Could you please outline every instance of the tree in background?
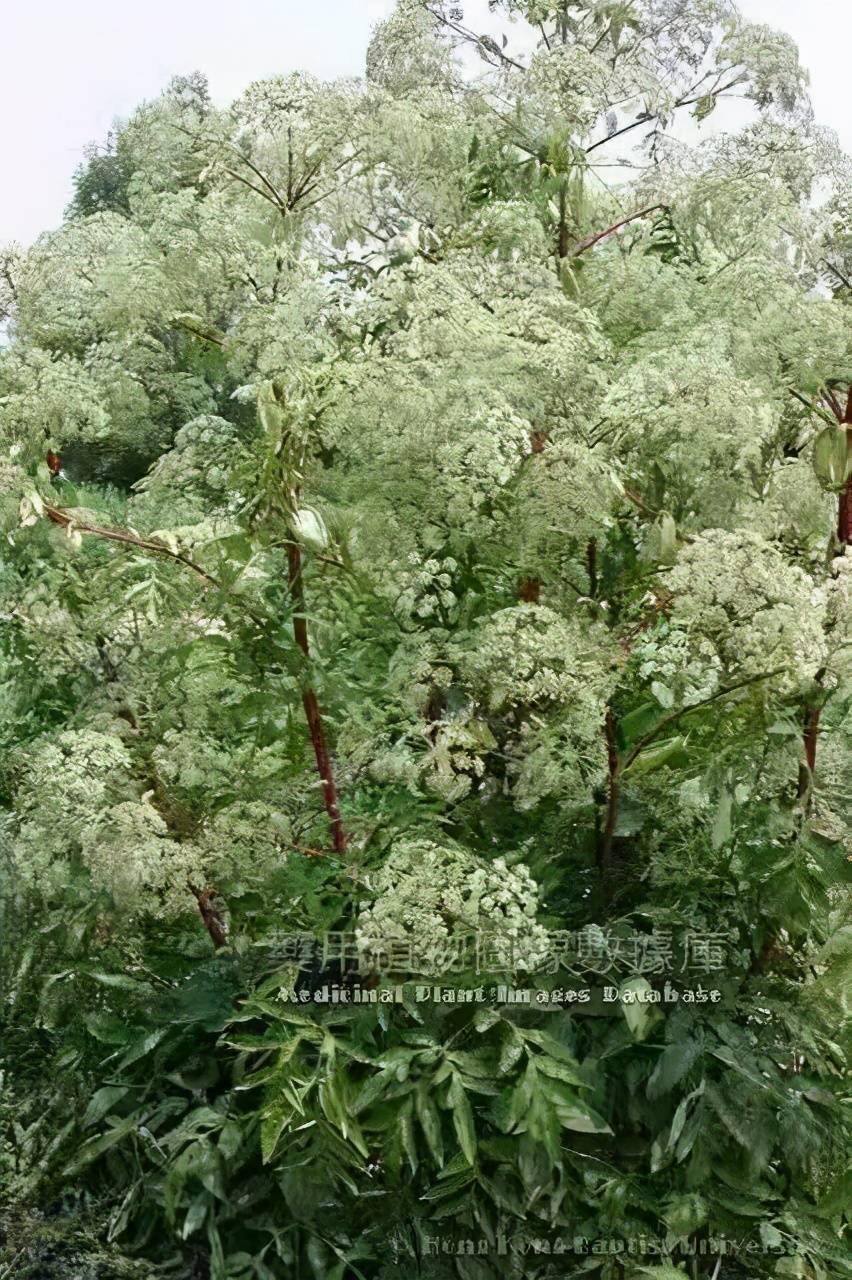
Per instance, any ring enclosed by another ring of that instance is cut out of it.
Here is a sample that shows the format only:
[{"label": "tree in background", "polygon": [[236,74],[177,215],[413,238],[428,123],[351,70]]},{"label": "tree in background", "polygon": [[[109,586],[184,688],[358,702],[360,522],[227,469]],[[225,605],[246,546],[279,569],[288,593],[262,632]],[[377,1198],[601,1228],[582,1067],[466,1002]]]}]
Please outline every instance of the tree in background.
[{"label": "tree in background", "polygon": [[[473,31],[460,6],[402,0],[369,46],[366,79],[323,84],[299,74],[258,82],[223,110],[194,75],[142,107],[78,173],[67,221],[0,269],[11,340],[0,356],[3,820],[3,1232],[13,1274],[249,1278],[544,1275],[829,1277],[851,1273],[843,1232],[850,1188],[842,1107],[848,1044],[848,833],[852,362],[847,159],[812,118],[794,45],[717,0],[492,3],[493,32]],[[403,1004],[317,1007],[276,997],[321,982],[297,939],[347,933],[403,991]],[[452,975],[451,986],[511,984],[551,991],[550,1004],[417,1002],[413,987]],[[667,1260],[637,1249],[551,1257],[556,1238],[669,1240]],[[751,101],[749,122],[733,133],[703,125],[730,95]],[[654,1000],[699,985],[718,1001]],[[485,978],[463,959],[471,937],[485,954]],[[562,1004],[559,991],[586,987],[594,998]],[[526,1251],[500,1253],[500,1241],[524,1235]]]}]

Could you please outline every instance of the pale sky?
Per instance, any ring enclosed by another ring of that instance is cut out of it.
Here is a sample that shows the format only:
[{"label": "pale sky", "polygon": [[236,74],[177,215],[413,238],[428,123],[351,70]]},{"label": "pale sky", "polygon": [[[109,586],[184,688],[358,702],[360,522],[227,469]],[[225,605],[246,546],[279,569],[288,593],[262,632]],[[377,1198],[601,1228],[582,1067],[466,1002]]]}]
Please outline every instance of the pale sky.
[{"label": "pale sky", "polygon": [[[321,77],[361,73],[370,30],[393,7],[393,0],[241,0],[148,0],[135,4],[113,0],[13,0],[3,18],[4,50],[0,67],[0,148],[5,194],[0,202],[0,244],[14,239],[27,244],[41,231],[57,225],[71,193],[71,177],[88,142],[102,140],[116,117],[127,116],[140,101],[155,97],[175,74],[204,71],[216,102],[228,102],[252,80],[283,71],[305,69]],[[812,95],[819,120],[837,130],[847,150],[852,151],[852,112],[849,101],[848,51],[852,40],[852,6],[848,0],[739,0],[746,17],[782,28],[795,37],[812,78]],[[484,0],[470,0],[465,7],[471,18],[484,8]]]}]

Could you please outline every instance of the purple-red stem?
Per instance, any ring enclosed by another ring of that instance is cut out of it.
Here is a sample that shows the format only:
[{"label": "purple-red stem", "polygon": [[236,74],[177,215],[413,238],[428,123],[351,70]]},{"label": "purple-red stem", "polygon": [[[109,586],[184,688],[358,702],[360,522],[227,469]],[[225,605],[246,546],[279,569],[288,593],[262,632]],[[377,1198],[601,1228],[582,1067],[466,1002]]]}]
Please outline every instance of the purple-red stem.
[{"label": "purple-red stem", "polygon": [[[302,699],[310,737],[315,756],[317,769],[322,782],[324,803],[330,826],[333,847],[336,853],[342,855],[346,852],[347,840],[340,813],[338,795],[331,760],[326,741],[323,721],[316,692],[308,682],[303,689]],[[310,654],[303,581],[301,548],[293,541],[287,543],[288,567],[288,579],[293,609],[293,630],[296,643],[307,660]]]}]

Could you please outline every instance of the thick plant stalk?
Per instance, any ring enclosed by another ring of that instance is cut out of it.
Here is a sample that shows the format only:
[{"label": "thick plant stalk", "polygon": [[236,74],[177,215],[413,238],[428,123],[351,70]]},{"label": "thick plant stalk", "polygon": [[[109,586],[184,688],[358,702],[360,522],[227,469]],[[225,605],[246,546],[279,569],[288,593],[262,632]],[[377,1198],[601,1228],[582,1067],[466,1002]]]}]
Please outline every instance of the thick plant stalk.
[{"label": "thick plant stalk", "polygon": [[563,183],[559,195],[559,219],[557,239],[557,255],[560,260],[567,258],[569,253],[570,245],[567,215],[567,194]]},{"label": "thick plant stalk", "polygon": [[122,544],[131,546],[150,553],[164,556],[184,565],[210,586],[221,588],[221,584],[216,579],[188,557],[174,550],[159,539],[141,538],[125,530],[106,527],[77,520],[70,511],[43,503],[44,513],[51,522],[63,528],[82,534],[89,534]]},{"label": "thick plant stalk", "polygon": [[[316,761],[317,769],[322,782],[325,808],[327,813],[335,852],[342,855],[346,852],[347,842],[339,807],[338,795],[331,761],[326,741],[323,721],[316,693],[310,684],[306,682],[302,694],[303,705]],[[293,630],[296,643],[307,660],[310,656],[309,643],[305,607],[301,550],[297,543],[291,541],[287,543],[288,566],[288,579],[293,609]]]},{"label": "thick plant stalk", "polygon": [[806,815],[810,807],[811,790],[813,775],[815,770],[819,730],[822,707],[817,705],[808,707],[805,713],[803,737],[804,761],[800,766],[797,792],[799,800],[804,802],[803,811]]},{"label": "thick plant stalk", "polygon": [[[842,550],[852,543],[852,476],[850,476],[845,488],[840,494],[838,506],[838,514],[837,537]],[[847,440],[852,434],[852,385],[848,391],[843,422],[847,428]]]},{"label": "thick plant stalk", "polygon": [[[642,209],[619,220],[606,228],[583,239],[576,243],[571,250],[571,256],[578,256],[594,246],[603,239],[636,220],[657,211],[664,210],[666,206],[659,203]],[[559,256],[567,256],[561,252]]]},{"label": "thick plant stalk", "polygon": [[215,904],[216,891],[211,886],[201,890],[190,884],[189,889],[197,901],[200,915],[206,929],[216,950],[220,949],[226,945],[228,940],[227,929],[221,913]]},{"label": "thick plant stalk", "polygon": [[[815,770],[822,706],[817,705],[806,708],[804,724],[803,741],[804,760],[799,770],[798,797],[804,802],[806,814],[810,806],[812,783]],[[839,496],[836,534],[841,553],[852,543],[852,476]],[[852,384],[847,391],[845,408],[841,409],[835,396],[831,394],[830,403],[839,423],[846,426],[848,436],[852,436]],[[825,671],[820,671],[816,677],[816,683],[821,686]]]},{"label": "thick plant stalk", "polygon": [[587,568],[589,580],[589,593],[592,599],[597,599],[599,585],[598,564],[597,541],[595,537],[591,537],[588,542],[586,552]]},{"label": "thick plant stalk", "polygon": [[599,871],[605,887],[611,874],[613,845],[618,818],[620,801],[622,764],[618,748],[616,720],[612,708],[607,708],[604,729],[607,747],[608,769],[608,784],[605,822],[599,844],[598,855]]},{"label": "thick plant stalk", "polygon": [[821,708],[814,707],[809,710],[805,735],[805,748],[806,762],[811,773],[815,770],[817,738]]},{"label": "thick plant stalk", "polygon": [[[518,598],[523,603],[538,604],[540,600],[541,586],[541,580],[536,576],[527,576],[521,580],[518,590]],[[548,432],[539,429],[533,431],[530,438],[530,446],[531,452],[530,456],[542,453],[549,439]]]},{"label": "thick plant stalk", "polygon": [[842,548],[852,544],[852,477],[850,477],[845,490],[841,493],[839,503],[837,537]]}]

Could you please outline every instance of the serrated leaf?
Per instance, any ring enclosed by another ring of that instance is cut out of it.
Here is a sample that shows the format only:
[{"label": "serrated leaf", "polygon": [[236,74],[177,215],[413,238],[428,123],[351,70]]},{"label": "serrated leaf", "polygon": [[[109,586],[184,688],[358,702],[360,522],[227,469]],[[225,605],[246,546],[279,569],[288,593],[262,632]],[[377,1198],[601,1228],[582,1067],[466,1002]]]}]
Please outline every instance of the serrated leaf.
[{"label": "serrated leaf", "polygon": [[704,1082],[702,1081],[698,1088],[681,1100],[675,1112],[671,1125],[666,1150],[676,1148],[675,1157],[678,1162],[682,1161],[691,1149],[698,1130],[697,1123],[694,1127],[694,1133],[690,1142],[681,1144],[682,1134],[686,1139],[685,1128],[688,1113],[691,1106],[704,1092]]},{"label": "serrated leaf", "polygon": [[153,992],[152,986],[148,983],[124,974],[112,974],[88,970],[84,970],[85,975],[101,985],[117,989],[151,996]]},{"label": "serrated leaf", "polygon": [[524,1043],[516,1029],[512,1027],[507,1030],[501,1046],[497,1068],[498,1076],[507,1074],[516,1066],[524,1051]]},{"label": "serrated leaf", "polygon": [[458,1191],[468,1187],[474,1179],[474,1168],[470,1166],[461,1172],[455,1173],[452,1177],[438,1182],[427,1191],[420,1199],[430,1201],[440,1200],[450,1197],[454,1197]]},{"label": "serrated leaf", "polygon": [[536,1059],[536,1067],[542,1073],[557,1080],[582,1088],[590,1087],[580,1074],[579,1070],[566,1063],[547,1056],[542,1055]]},{"label": "serrated leaf", "polygon": [[525,1040],[534,1044],[545,1051],[551,1058],[565,1063],[569,1066],[577,1067],[576,1058],[570,1049],[549,1033],[540,1030],[524,1029],[522,1033]]},{"label": "serrated leaf", "polygon": [[634,1276],[646,1276],[653,1277],[653,1280],[685,1280],[686,1273],[669,1264],[663,1264],[652,1266],[639,1266],[633,1273]]},{"label": "serrated leaf", "polygon": [[65,1168],[66,1177],[78,1172],[109,1149],[125,1139],[136,1127],[136,1117],[132,1116],[125,1119],[106,1133],[85,1143],[78,1152],[76,1158]]},{"label": "serrated leaf", "polygon": [[601,1134],[612,1134],[613,1130],[604,1117],[592,1108],[583,1103],[578,1103],[572,1106],[556,1105],[556,1114],[562,1127],[578,1132]]},{"label": "serrated leaf", "polygon": [[124,1086],[105,1086],[96,1091],[89,1102],[81,1123],[82,1128],[88,1128],[98,1123],[107,1115],[114,1105],[128,1093],[128,1088]]},{"label": "serrated leaf", "polygon": [[168,1029],[164,1027],[151,1032],[141,1038],[129,1048],[118,1064],[116,1070],[120,1072],[152,1051],[166,1036]]},{"label": "serrated leaf", "polygon": [[655,1100],[665,1095],[683,1078],[701,1055],[703,1048],[701,1041],[691,1038],[668,1045],[659,1058],[647,1086],[648,1099]]},{"label": "serrated leaf", "polygon": [[447,1056],[449,1061],[463,1073],[476,1079],[492,1079],[494,1072],[493,1054],[487,1050],[480,1050],[474,1053],[461,1051],[450,1052]]},{"label": "serrated leaf", "polygon": [[201,1193],[193,1200],[188,1209],[184,1221],[181,1233],[182,1239],[186,1240],[196,1231],[200,1229],[204,1222],[211,1202],[206,1191]]},{"label": "serrated leaf", "polygon": [[459,1144],[464,1155],[471,1165],[475,1165],[477,1148],[473,1112],[470,1102],[458,1076],[454,1075],[450,1086],[448,1098],[452,1109],[453,1124]]},{"label": "serrated leaf", "polygon": [[443,1166],[444,1160],[444,1149],[442,1128],[440,1115],[425,1085],[421,1085],[416,1092],[415,1099],[416,1110],[419,1122],[430,1151],[439,1167]]},{"label": "serrated leaf", "polygon": [[402,1147],[408,1160],[412,1175],[416,1174],[419,1163],[413,1121],[413,1106],[412,1101],[409,1097],[403,1104],[400,1111],[398,1120]]},{"label": "serrated leaf", "polygon": [[264,1113],[261,1123],[261,1152],[263,1164],[267,1164],[271,1161],[281,1135],[293,1116],[294,1110],[289,1100],[282,1095]]},{"label": "serrated leaf", "polygon": [[352,1114],[359,1115],[369,1107],[381,1099],[389,1090],[396,1080],[395,1068],[388,1066],[370,1076],[362,1085],[351,1105]]}]

